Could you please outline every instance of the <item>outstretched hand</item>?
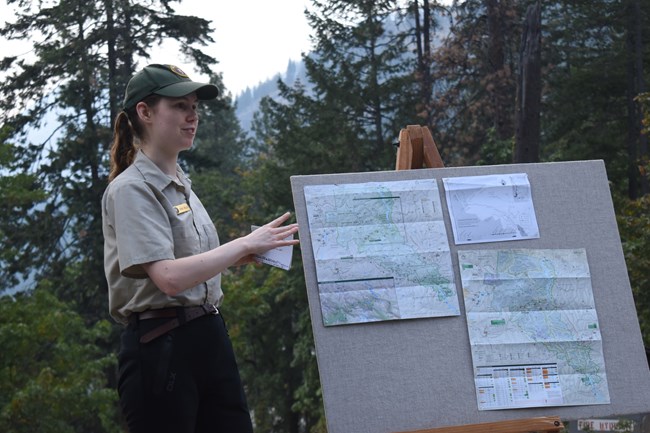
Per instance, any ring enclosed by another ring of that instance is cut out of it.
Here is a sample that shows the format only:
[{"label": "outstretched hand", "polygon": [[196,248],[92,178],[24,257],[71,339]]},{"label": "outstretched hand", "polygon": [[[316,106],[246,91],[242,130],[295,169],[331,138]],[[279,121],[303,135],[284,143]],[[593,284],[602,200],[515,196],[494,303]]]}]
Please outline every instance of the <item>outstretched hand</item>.
[{"label": "outstretched hand", "polygon": [[291,239],[291,236],[298,232],[298,224],[295,223],[291,224],[283,225],[291,216],[291,212],[286,213],[255,230],[243,238],[246,244],[249,255],[260,254],[272,249],[285,246],[291,246],[299,244],[299,239]]}]

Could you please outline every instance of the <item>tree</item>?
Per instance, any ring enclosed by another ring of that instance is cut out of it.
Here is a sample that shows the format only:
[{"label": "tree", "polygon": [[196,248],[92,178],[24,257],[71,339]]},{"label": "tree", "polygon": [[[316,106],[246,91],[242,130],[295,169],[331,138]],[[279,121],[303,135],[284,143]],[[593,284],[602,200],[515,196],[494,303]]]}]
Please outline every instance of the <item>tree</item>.
[{"label": "tree", "polygon": [[115,357],[102,352],[97,343],[109,338],[111,327],[107,321],[100,321],[91,327],[86,326],[82,317],[52,295],[48,290],[40,289],[31,294],[20,293],[13,297],[6,296],[0,297],[0,343],[4,349],[0,362],[0,430],[7,433],[34,432],[50,433],[75,432],[81,433],[94,432],[116,433],[121,431],[116,421],[117,391],[108,388],[104,370],[115,365]]},{"label": "tree", "polygon": [[452,164],[471,164],[480,159],[490,162],[490,156],[485,154],[483,146],[491,136],[499,143],[510,142],[514,133],[514,115],[515,75],[520,34],[519,10],[523,5],[507,0],[469,0],[455,3],[452,13],[454,20],[448,36],[434,53],[432,69],[433,79],[438,84],[434,90],[431,128],[439,139],[444,160]]},{"label": "tree", "polygon": [[309,79],[313,85],[316,98],[329,110],[340,110],[344,122],[338,126],[338,130],[348,135],[348,147],[350,164],[356,164],[356,171],[384,169],[394,165],[394,150],[391,145],[402,127],[416,119],[417,90],[413,78],[415,58],[409,53],[407,41],[411,33],[400,30],[397,25],[397,6],[395,1],[356,0],[346,1],[314,2],[314,10],[306,15],[314,31],[315,48],[310,56],[304,58]]},{"label": "tree", "polygon": [[628,161],[625,139],[628,132],[626,108],[626,56],[624,34],[624,9],[619,2],[604,0],[587,2],[559,1],[544,5],[544,88],[541,127],[543,132],[541,144],[541,159],[547,161],[589,159],[604,159],[614,194],[626,193]]},{"label": "tree", "polygon": [[541,3],[537,3],[528,7],[527,11],[520,50],[520,55],[517,82],[517,92],[515,116],[516,127],[515,142],[515,155],[514,162],[522,163],[531,162],[539,162],[540,122],[541,104]]},{"label": "tree", "polygon": [[17,146],[9,141],[5,141],[8,134],[4,130],[0,130],[0,166],[11,173],[0,177],[0,201],[4,204],[7,211],[0,218],[0,240],[3,247],[0,251],[0,275],[4,276],[4,286],[0,288],[0,296],[11,287],[19,286],[25,283],[19,273],[19,264],[14,261],[14,257],[19,254],[25,243],[22,238],[28,234],[22,232],[20,221],[13,215],[24,215],[37,203],[41,202],[45,197],[44,191],[38,187],[38,180],[34,174],[26,173],[14,170],[19,163],[17,157]]},{"label": "tree", "polygon": [[650,160],[647,135],[641,134],[642,120],[642,114],[635,99],[646,91],[643,53],[644,48],[642,31],[643,25],[643,17],[640,0],[628,0],[625,6],[626,26],[626,41],[625,45],[627,54],[626,66],[627,90],[626,96],[627,100],[628,132],[627,140],[628,154],[628,194],[631,199],[648,194],[650,190],[650,185],[647,177],[639,170],[639,166],[646,166]]},{"label": "tree", "polygon": [[[619,197],[619,203],[617,203],[617,219],[627,266],[640,324],[641,330],[646,348],[650,348],[650,281],[647,270],[650,265],[650,232],[648,228],[650,224],[650,195],[646,195],[633,199],[629,197]],[[650,93],[643,93],[636,98],[639,111],[642,115],[642,126],[641,133],[647,135],[650,131]],[[647,182],[650,171],[650,163],[646,162],[638,168],[640,172]]]},{"label": "tree", "polygon": [[[411,29],[399,28],[396,1],[347,1],[314,2],[314,8],[307,15],[314,31],[314,51],[304,58],[310,87],[298,83],[291,88],[279,81],[279,98],[263,100],[254,122],[254,129],[258,143],[258,155],[249,171],[243,173],[248,194],[257,198],[247,203],[246,213],[250,220],[264,221],[294,206],[288,177],[294,174],[367,171],[394,167],[395,150],[392,144],[403,126],[417,122],[418,87],[414,79],[415,59],[408,42],[413,35]],[[323,431],[324,422],[310,321],[300,259],[296,257],[291,271],[285,273],[266,268],[247,270],[233,285],[233,293],[243,302],[237,302],[237,323],[233,333],[243,337],[238,348],[243,354],[243,369],[248,393],[254,402],[255,421],[261,430],[273,432]]]},{"label": "tree", "polygon": [[416,82],[420,84],[419,93],[419,103],[416,108],[419,117],[423,120],[425,124],[430,124],[432,117],[432,96],[434,85],[433,79],[431,71],[433,58],[434,42],[437,30],[444,30],[444,26],[439,25],[437,15],[449,15],[449,11],[444,7],[435,1],[423,0],[421,7],[418,0],[415,0],[410,3],[407,9],[407,23],[409,17],[413,17],[412,31],[415,47],[417,61],[415,75]]},{"label": "tree", "polygon": [[188,171],[193,183],[193,188],[210,214],[222,240],[230,240],[242,234],[242,228],[238,219],[247,200],[241,181],[242,173],[250,163],[254,149],[253,141],[242,130],[236,115],[231,96],[223,91],[221,76],[214,76],[210,81],[220,89],[220,95],[216,100],[202,101],[200,107],[200,120],[197,135],[192,150],[179,154],[179,163]]},{"label": "tree", "polygon": [[[148,58],[147,49],[166,38],[172,38],[180,42],[180,51],[193,60],[204,73],[215,61],[193,46],[209,43],[209,22],[200,18],[175,15],[170,0],[143,3],[109,0],[90,2],[62,0],[43,6],[35,1],[8,1],[19,9],[16,21],[5,25],[0,31],[4,38],[34,40],[34,58],[4,57],[0,63],[0,70],[8,76],[0,86],[0,108],[2,124],[12,143],[18,143],[16,159],[11,166],[2,166],[9,174],[26,173],[35,177],[34,187],[44,192],[42,198],[13,221],[14,231],[3,233],[7,245],[17,245],[13,256],[5,255],[2,270],[18,272],[34,281],[46,275],[53,283],[51,287],[63,300],[74,300],[90,321],[107,312],[106,284],[103,273],[103,245],[100,202],[106,184],[108,149],[111,140],[112,122],[118,109],[127,79],[133,73],[135,59]],[[47,134],[37,138],[28,132],[40,129]]]}]

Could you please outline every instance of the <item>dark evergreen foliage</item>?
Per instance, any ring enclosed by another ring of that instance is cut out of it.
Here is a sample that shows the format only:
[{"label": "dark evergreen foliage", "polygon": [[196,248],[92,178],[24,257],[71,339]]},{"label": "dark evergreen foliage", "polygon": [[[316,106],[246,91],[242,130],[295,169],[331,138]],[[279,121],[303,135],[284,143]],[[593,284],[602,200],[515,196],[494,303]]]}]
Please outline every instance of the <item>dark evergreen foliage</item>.
[{"label": "dark evergreen foliage", "polygon": [[[170,0],[81,2],[62,0],[44,8],[37,1],[8,1],[19,11],[15,21],[0,28],[2,37],[35,40],[31,55],[0,59],[0,72],[5,78],[0,85],[0,199],[7,210],[0,215],[0,294],[38,286],[18,299],[41,306],[48,302],[75,324],[79,322],[66,305],[73,306],[93,332],[81,333],[76,326],[55,336],[42,335],[51,346],[70,347],[84,358],[77,367],[89,384],[101,387],[97,374],[103,367],[108,385],[105,393],[94,394],[79,407],[101,408],[102,420],[90,416],[68,431],[82,431],[86,425],[98,431],[116,431],[120,425],[114,410],[114,373],[110,362],[86,347],[91,341],[107,352],[116,350],[115,327],[107,343],[101,319],[107,315],[99,200],[106,184],[108,147],[126,81],[138,65],[148,62],[147,51],[167,37],[179,40],[181,52],[224,91],[218,100],[202,104],[201,123],[194,149],[182,155],[182,163],[225,242],[294,207],[289,179],[291,175],[389,170],[395,165],[395,146],[400,130],[410,124],[429,125],[447,166],[511,163],[514,153],[516,87],[524,13],[535,0],[460,0],[447,7],[435,1],[347,0],[314,0],[307,15],[313,31],[313,52],[303,58],[309,82],[278,81],[275,95],[263,100],[254,122],[254,138],[241,130],[230,96],[212,69],[216,61],[200,51],[211,40],[209,23],[201,18],[176,15]],[[647,259],[650,255],[647,214],[648,152],[648,97],[645,86],[649,56],[642,29],[649,28],[649,0],[541,1],[541,71],[542,89],[539,157],[543,161],[604,159],[611,183],[625,253],[645,340],[650,344]],[[262,265],[235,269],[223,276],[226,316],[258,430],[266,432],[317,433],[326,431],[300,255],[297,248],[289,273]],[[82,385],[63,390],[50,387],[57,370],[43,372],[25,348],[9,345],[10,360],[21,378],[34,373],[40,379],[20,384],[25,411],[39,409],[53,401],[48,390],[73,398]],[[19,303],[2,297],[0,307],[18,321],[24,320]],[[70,414],[54,409],[46,414],[54,425],[68,426]],[[6,323],[0,334],[21,337],[24,329]],[[9,390],[15,385],[3,370],[0,388]],[[28,399],[34,389],[46,391],[41,401]],[[74,346],[74,339],[84,340],[86,346]],[[60,327],[58,319],[50,317],[47,322]],[[0,412],[18,416],[22,414],[0,408]]]}]

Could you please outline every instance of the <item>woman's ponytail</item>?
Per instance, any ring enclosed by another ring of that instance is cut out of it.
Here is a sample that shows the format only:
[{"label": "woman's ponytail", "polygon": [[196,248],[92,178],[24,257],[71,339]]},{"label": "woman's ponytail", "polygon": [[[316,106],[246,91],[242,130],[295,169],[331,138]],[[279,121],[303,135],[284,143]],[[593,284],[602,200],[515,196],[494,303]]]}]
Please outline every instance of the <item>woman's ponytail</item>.
[{"label": "woman's ponytail", "polygon": [[125,111],[121,111],[118,115],[115,121],[113,141],[110,152],[110,163],[109,182],[111,181],[126,169],[134,161],[137,150],[134,142],[135,138],[134,129],[128,115]]},{"label": "woman's ponytail", "polygon": [[[145,130],[139,120],[136,106],[132,106],[131,108],[121,111],[115,120],[113,141],[110,152],[110,162],[109,183],[133,163],[139,147],[139,143],[145,138]],[[163,97],[154,94],[145,97],[142,101],[153,110]]]}]

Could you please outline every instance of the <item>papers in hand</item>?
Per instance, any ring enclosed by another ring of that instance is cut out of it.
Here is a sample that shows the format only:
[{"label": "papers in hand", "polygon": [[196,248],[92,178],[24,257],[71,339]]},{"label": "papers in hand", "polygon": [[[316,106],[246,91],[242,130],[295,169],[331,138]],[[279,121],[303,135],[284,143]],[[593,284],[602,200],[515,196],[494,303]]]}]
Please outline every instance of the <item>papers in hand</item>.
[{"label": "papers in hand", "polygon": [[[293,248],[292,246],[285,246],[269,250],[264,253],[254,255],[254,260],[258,263],[262,263],[277,267],[286,270],[290,270]],[[260,227],[252,225],[251,228],[251,232]],[[292,235],[284,239],[289,241],[295,237]]]}]

